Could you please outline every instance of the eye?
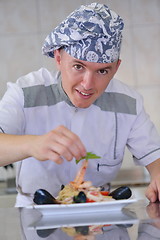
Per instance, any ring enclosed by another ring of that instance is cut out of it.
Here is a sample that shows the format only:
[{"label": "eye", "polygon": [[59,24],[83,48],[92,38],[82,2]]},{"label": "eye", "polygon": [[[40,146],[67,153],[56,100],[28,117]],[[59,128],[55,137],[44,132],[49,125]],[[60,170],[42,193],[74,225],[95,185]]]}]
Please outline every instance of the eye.
[{"label": "eye", "polygon": [[83,68],[83,66],[79,64],[75,64],[74,67],[76,70],[82,70]]},{"label": "eye", "polygon": [[99,71],[98,69],[98,73],[103,75],[108,74],[108,70],[106,69],[100,69]]}]

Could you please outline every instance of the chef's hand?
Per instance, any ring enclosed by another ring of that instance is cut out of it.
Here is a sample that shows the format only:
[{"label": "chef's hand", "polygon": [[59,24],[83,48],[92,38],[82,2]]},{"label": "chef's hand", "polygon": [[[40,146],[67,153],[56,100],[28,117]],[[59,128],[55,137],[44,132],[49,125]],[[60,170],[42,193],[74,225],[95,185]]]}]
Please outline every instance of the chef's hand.
[{"label": "chef's hand", "polygon": [[155,219],[160,218],[160,204],[158,203],[149,203],[147,207],[146,206],[146,210],[150,218]]},{"label": "chef's hand", "polygon": [[147,188],[146,192],[146,196],[150,201],[150,202],[154,203],[152,202],[160,201],[160,174],[159,174],[151,180],[151,182]]},{"label": "chef's hand", "polygon": [[150,164],[145,167],[147,168],[149,172],[151,177],[151,181],[148,187],[147,188],[146,193],[146,197],[151,201],[149,202],[153,202],[160,201],[160,159],[157,159],[157,160]]},{"label": "chef's hand", "polygon": [[63,158],[64,158],[69,161],[70,161],[75,157],[76,159],[80,159],[80,158],[85,156],[86,154],[86,150],[83,144],[78,136],[63,126],[60,126],[55,129],[44,135],[39,136],[35,136],[33,137],[33,141],[30,147],[30,155],[35,158],[42,161],[49,160],[51,160],[59,164],[63,162]]},{"label": "chef's hand", "polygon": [[149,204],[146,208],[146,210],[148,214],[148,215],[151,219],[155,219],[155,221],[150,221],[152,222],[150,224],[154,225],[156,228],[160,229],[160,221],[156,221],[158,219],[160,219],[160,204],[156,202],[157,203],[149,203]]}]

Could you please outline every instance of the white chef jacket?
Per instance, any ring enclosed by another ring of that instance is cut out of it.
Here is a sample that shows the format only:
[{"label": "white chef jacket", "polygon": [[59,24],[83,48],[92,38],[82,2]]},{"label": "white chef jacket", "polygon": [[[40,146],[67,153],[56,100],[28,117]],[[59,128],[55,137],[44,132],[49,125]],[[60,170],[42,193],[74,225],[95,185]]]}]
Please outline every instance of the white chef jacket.
[{"label": "white chef jacket", "polygon": [[[95,186],[101,186],[108,182],[111,182],[115,177],[122,164],[124,154],[125,146],[127,146],[131,152],[134,160],[136,164],[145,166],[157,159],[160,158],[160,138],[153,124],[144,110],[142,97],[134,90],[116,79],[112,79],[104,93],[88,108],[78,108],[73,106],[61,86],[61,78],[60,73],[53,74],[43,67],[39,70],[28,74],[18,79],[16,83],[8,83],[8,89],[0,103],[0,130],[5,133],[18,135],[29,134],[38,135],[45,134],[60,125],[63,125],[79,136],[86,148],[87,152],[93,152],[102,158],[89,160],[89,165],[86,173],[85,180],[91,180]],[[50,160],[43,162],[31,157],[17,163],[17,172],[16,181],[18,193],[16,206],[24,206],[32,202],[32,196],[37,189],[43,188],[49,191],[53,196],[57,196],[62,184],[64,185],[73,180],[81,164],[76,164],[74,158],[71,162],[65,161],[59,165]]]}]

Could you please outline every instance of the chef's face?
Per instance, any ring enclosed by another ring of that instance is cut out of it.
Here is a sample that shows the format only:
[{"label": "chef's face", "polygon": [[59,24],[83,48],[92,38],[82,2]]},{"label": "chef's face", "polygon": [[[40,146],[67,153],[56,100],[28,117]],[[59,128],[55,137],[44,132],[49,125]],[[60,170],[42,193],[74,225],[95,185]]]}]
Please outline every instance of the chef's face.
[{"label": "chef's face", "polygon": [[61,73],[62,81],[62,86],[65,92],[68,96],[73,105],[80,108],[86,108],[90,106],[104,91],[113,77],[117,70],[119,66],[121,61],[119,60],[113,63],[98,63],[83,61],[75,58],[70,55],[63,50],[55,50],[54,54],[57,65]]}]

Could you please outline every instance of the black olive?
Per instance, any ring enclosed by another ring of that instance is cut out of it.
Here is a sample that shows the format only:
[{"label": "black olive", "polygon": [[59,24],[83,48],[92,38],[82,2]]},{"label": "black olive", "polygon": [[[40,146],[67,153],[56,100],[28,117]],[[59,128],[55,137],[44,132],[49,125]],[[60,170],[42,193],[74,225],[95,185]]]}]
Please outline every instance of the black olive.
[{"label": "black olive", "polygon": [[119,200],[123,199],[127,199],[131,197],[132,193],[129,187],[125,186],[121,186],[123,187],[120,187],[116,189],[109,194],[110,197],[111,195],[114,199]]},{"label": "black olive", "polygon": [[39,205],[44,204],[59,204],[59,202],[47,191],[43,189],[39,189],[35,192],[33,200],[34,202],[35,203]]},{"label": "black olive", "polygon": [[65,185],[62,184],[61,186],[61,190],[63,190],[65,186]]},{"label": "black olive", "polygon": [[76,203],[85,203],[87,199],[86,194],[82,191],[80,191],[78,195],[73,197],[73,202]]},{"label": "black olive", "polygon": [[75,228],[76,232],[81,234],[84,235],[84,236],[89,234],[89,227],[87,226],[78,226],[76,227]]},{"label": "black olive", "polygon": [[56,229],[57,228],[53,229],[40,229],[36,231],[38,236],[42,238],[46,238],[53,233]]}]

